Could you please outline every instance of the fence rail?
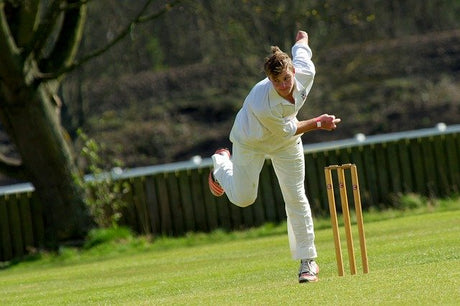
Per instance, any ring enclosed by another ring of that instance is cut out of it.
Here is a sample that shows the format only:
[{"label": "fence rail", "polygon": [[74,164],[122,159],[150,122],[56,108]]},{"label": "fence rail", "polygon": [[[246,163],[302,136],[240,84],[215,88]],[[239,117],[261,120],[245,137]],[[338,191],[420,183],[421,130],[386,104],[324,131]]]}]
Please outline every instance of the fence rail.
[{"label": "fence rail", "polygon": [[[306,176],[307,193],[314,215],[327,215],[327,197],[324,179],[324,167],[332,164],[353,163],[357,164],[363,208],[367,209],[372,206],[390,205],[397,194],[414,192],[429,197],[440,197],[460,192],[460,125],[367,137],[363,140],[357,138],[305,146]],[[129,206],[125,212],[122,222],[141,234],[178,236],[191,231],[209,231],[219,228],[230,230],[247,228],[269,222],[277,223],[285,220],[284,204],[271,161],[267,160],[261,172],[258,198],[254,204],[246,208],[240,208],[229,203],[226,197],[214,198],[208,190],[207,176],[212,164],[208,157],[196,165],[193,161],[132,169],[117,175],[117,179],[123,180],[131,184],[131,192],[125,196]],[[44,212],[31,184],[18,184],[10,186],[0,187],[0,262],[20,257],[43,244],[44,235],[43,216]]]}]

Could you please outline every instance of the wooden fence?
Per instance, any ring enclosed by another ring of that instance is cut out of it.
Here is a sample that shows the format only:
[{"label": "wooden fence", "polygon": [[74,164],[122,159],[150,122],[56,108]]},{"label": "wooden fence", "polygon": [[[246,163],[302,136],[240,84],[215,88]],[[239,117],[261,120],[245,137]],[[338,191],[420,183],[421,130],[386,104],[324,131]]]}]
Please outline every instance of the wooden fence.
[{"label": "wooden fence", "polygon": [[[379,207],[391,205],[396,195],[403,193],[415,193],[430,197],[441,197],[460,192],[460,124],[442,129],[430,129],[368,137],[363,141],[352,139],[305,146],[306,176],[307,193],[314,215],[328,215],[327,197],[324,180],[324,167],[332,164],[353,163],[357,164],[363,205],[364,210],[374,205]],[[122,222],[141,234],[177,236],[192,231],[208,232],[218,228],[229,230],[241,229],[259,225],[269,222],[277,223],[285,220],[284,204],[270,160],[265,163],[260,177],[259,196],[254,204],[246,208],[240,208],[229,203],[226,197],[214,198],[208,190],[207,178],[211,165],[211,159],[206,159],[197,165],[192,162],[186,162],[127,170],[117,177],[131,184],[131,191],[125,198],[130,205],[125,212]],[[37,199],[31,186],[22,184],[0,188],[0,263],[19,257],[43,245],[44,234],[42,205]]]}]

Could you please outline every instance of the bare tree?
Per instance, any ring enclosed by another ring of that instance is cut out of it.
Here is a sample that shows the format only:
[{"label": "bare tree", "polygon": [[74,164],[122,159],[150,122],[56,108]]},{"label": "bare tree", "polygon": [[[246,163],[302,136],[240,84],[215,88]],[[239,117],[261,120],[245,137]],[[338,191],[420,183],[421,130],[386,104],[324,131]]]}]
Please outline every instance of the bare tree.
[{"label": "bare tree", "polygon": [[0,121],[20,156],[20,160],[13,160],[0,155],[0,171],[8,176],[30,181],[34,186],[42,204],[45,217],[46,241],[51,244],[46,247],[55,247],[62,241],[83,236],[89,226],[91,221],[84,203],[84,192],[78,183],[82,176],[76,166],[70,141],[60,122],[61,101],[58,95],[58,90],[65,74],[84,64],[93,58],[102,54],[126,36],[134,24],[145,22],[156,18],[174,6],[179,1],[171,1],[153,13],[146,14],[153,0],[146,1],[135,18],[107,44],[87,55],[77,58],[77,52],[82,38],[87,12],[87,0],[0,0]]}]

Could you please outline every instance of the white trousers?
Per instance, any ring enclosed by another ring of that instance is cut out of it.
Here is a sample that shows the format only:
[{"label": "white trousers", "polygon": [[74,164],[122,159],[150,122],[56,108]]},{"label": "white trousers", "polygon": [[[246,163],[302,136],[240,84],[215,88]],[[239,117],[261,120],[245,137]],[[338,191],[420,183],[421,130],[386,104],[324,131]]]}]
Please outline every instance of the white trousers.
[{"label": "white trousers", "polygon": [[287,218],[287,226],[290,248],[293,259],[312,259],[317,257],[314,241],[314,226],[310,206],[306,196],[304,183],[305,177],[305,163],[302,143],[300,139],[296,143],[288,147],[268,155],[264,153],[251,150],[234,143],[231,160],[226,155],[214,154],[212,158],[214,166],[214,176],[223,188],[231,203],[241,207],[247,207],[256,201],[260,173],[267,156],[271,159],[283,196]]}]

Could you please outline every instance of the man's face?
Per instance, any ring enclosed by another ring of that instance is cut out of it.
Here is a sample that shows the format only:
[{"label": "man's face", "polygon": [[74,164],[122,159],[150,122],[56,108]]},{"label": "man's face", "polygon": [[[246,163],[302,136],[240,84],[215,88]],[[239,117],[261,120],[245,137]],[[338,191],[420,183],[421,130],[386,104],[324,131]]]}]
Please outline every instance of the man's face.
[{"label": "man's face", "polygon": [[291,69],[287,69],[286,71],[276,76],[270,76],[269,79],[272,83],[275,89],[280,96],[284,98],[288,97],[291,93],[293,89],[295,79],[294,76],[295,72]]}]

